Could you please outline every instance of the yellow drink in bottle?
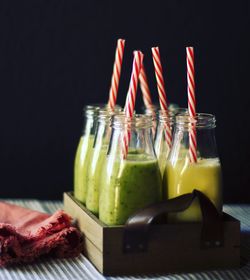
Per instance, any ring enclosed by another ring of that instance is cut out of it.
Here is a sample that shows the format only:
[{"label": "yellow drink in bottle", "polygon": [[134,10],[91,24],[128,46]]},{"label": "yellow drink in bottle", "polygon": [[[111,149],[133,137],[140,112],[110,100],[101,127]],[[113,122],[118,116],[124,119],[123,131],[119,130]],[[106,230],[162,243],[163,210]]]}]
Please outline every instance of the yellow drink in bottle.
[{"label": "yellow drink in bottle", "polygon": [[[223,210],[222,209],[222,181],[221,168],[220,163],[218,158],[204,159],[198,159],[196,163],[190,163],[188,158],[185,160],[181,160],[177,161],[174,165],[169,162],[167,163],[164,176],[164,181],[166,190],[167,198],[173,198],[180,195],[191,192],[195,189],[202,191],[214,204],[219,211]],[[182,212],[175,214],[170,215],[170,220],[183,221],[201,221],[201,212],[198,201],[194,201],[190,208]]]},{"label": "yellow drink in bottle", "polygon": [[[172,144],[172,148],[167,161],[163,181],[163,191],[167,200],[187,193],[191,193],[195,188],[205,194],[215,206],[220,214],[222,210],[222,175],[220,161],[218,157],[217,152],[214,130],[215,126],[215,117],[210,114],[202,114],[196,114],[195,118],[191,118],[186,114],[181,114],[176,116],[174,126],[174,135]],[[172,214],[168,215],[170,221],[191,222],[201,221],[202,217],[199,203],[197,198],[188,209],[182,212]],[[197,155],[197,161],[191,163],[190,154],[190,133],[195,130],[197,145],[196,149]]]}]

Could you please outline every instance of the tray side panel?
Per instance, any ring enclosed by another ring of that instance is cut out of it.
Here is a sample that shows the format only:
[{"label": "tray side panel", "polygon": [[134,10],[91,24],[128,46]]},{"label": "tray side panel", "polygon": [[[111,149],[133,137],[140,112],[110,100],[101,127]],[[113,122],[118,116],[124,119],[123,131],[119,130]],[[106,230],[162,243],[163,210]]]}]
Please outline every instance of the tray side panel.
[{"label": "tray side panel", "polygon": [[240,263],[240,225],[238,221],[233,220],[224,222],[224,247],[205,249],[200,249],[200,239],[201,225],[197,224],[156,225],[152,227],[149,237],[149,242],[148,251],[144,253],[128,254],[122,253],[123,228],[104,228],[104,251],[103,270],[105,275],[120,275],[154,273],[185,272],[198,271],[208,269],[235,267],[239,267]]},{"label": "tray side panel", "polygon": [[103,250],[103,229],[102,225],[98,222],[98,220],[93,214],[86,212],[81,204],[74,199],[71,194],[67,193],[64,193],[64,208],[65,212],[75,219],[76,219],[78,226],[85,237],[97,247],[100,252],[104,251]]},{"label": "tray side panel", "polygon": [[97,269],[99,272],[103,273],[103,255],[101,251],[89,240],[85,237],[84,240],[84,252],[83,250],[84,255],[88,258]]}]

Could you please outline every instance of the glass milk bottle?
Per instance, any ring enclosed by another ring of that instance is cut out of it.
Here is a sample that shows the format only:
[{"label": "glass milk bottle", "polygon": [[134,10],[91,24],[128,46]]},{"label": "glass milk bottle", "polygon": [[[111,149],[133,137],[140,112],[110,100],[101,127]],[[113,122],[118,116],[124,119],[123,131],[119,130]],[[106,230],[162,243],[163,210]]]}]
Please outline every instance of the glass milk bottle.
[{"label": "glass milk bottle", "polygon": [[86,207],[92,212],[98,216],[99,210],[99,190],[101,183],[100,178],[101,180],[101,174],[103,169],[105,165],[107,152],[111,134],[111,118],[114,112],[107,110],[100,110],[99,112],[97,124],[97,130],[95,136],[94,145],[92,155],[92,159],[89,165],[89,170],[87,180],[88,180],[87,185]]},{"label": "glass milk bottle", "polygon": [[91,150],[93,146],[94,140],[94,136],[96,128],[96,121],[100,107],[101,106],[95,105],[87,105],[83,111],[84,117],[83,132],[78,145],[75,158],[74,167],[74,194],[75,198],[85,204],[86,200],[87,182],[86,177],[87,179],[88,165],[91,154]]},{"label": "glass milk bottle", "polygon": [[154,144],[154,146],[160,169],[162,176],[164,175],[166,165],[169,154],[171,149],[171,145],[168,145],[167,138],[166,130],[169,125],[170,128],[172,133],[173,131],[173,127],[175,116],[179,115],[180,114],[185,114],[188,110],[184,108],[179,108],[175,107],[175,111],[169,111],[167,116],[164,110],[159,110],[158,113],[158,122],[155,139]]},{"label": "glass milk bottle", "polygon": [[[112,123],[112,134],[109,146],[105,169],[102,174],[100,189],[101,188],[99,204],[99,216],[100,220],[109,225],[121,225],[125,223],[129,216],[138,210],[150,204],[157,202],[161,200],[162,181],[157,159],[156,158],[154,150],[151,130],[152,126],[152,117],[144,115],[136,115],[132,118],[126,118],[124,114],[114,115]],[[126,147],[125,141],[126,137],[130,139],[129,143]]]},{"label": "glass milk bottle", "polygon": [[[191,118],[187,115],[177,115],[175,119],[173,141],[165,171],[164,177],[163,188],[165,188],[168,199],[187,193],[192,192],[194,188],[202,191],[214,204],[220,213],[222,210],[222,178],[220,161],[217,152],[215,136],[215,116],[208,114],[200,113],[202,114],[196,114],[196,118]],[[194,201],[190,208],[181,213],[173,214],[168,218],[173,221],[201,221],[201,212],[197,201]],[[195,126],[197,143],[197,162],[191,162],[189,155],[189,133]]]}]

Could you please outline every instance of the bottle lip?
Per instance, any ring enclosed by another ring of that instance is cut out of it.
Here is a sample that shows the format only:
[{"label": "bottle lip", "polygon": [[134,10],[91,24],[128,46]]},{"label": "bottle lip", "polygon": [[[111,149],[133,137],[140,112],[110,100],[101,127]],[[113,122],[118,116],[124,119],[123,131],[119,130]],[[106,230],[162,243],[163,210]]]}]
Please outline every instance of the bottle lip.
[{"label": "bottle lip", "polygon": [[159,123],[173,123],[174,121],[174,114],[172,112],[168,112],[164,110],[160,110],[159,109],[158,114]]},{"label": "bottle lip", "polygon": [[[99,114],[101,110],[102,111],[110,111],[112,112],[111,108],[110,110],[107,104],[101,104],[103,103],[98,104],[98,103],[96,104],[91,104],[84,106],[83,111],[84,115],[89,116],[95,116]],[[115,109],[114,111],[122,110],[121,106],[117,105],[115,105]]]},{"label": "bottle lip", "polygon": [[118,106],[113,110],[112,110],[108,108],[102,108],[99,110],[98,117],[98,121],[101,122],[108,122],[106,123],[110,122],[112,117],[116,114],[118,114],[122,112],[122,108]]},{"label": "bottle lip", "polygon": [[215,128],[216,126],[216,120],[215,115],[207,113],[196,113],[195,117],[193,117],[189,116],[188,112],[184,113],[182,113],[175,116],[175,123],[177,127],[182,127],[187,128],[191,126],[193,127],[194,126],[197,128]]},{"label": "bottle lip", "polygon": [[[161,109],[159,105],[157,104],[151,104],[149,108],[146,108],[144,107],[145,114],[150,114],[154,113],[155,114],[162,110]],[[175,113],[179,108],[180,107],[176,104],[174,103],[170,103],[169,102],[168,107],[169,112]]]},{"label": "bottle lip", "polygon": [[151,128],[153,123],[153,119],[152,116],[147,115],[143,114],[134,114],[132,118],[128,117],[125,116],[124,112],[120,112],[122,113],[116,114],[113,116],[112,127],[118,129],[120,128],[121,129],[125,128],[129,126],[130,129],[134,128],[138,129],[139,128]]},{"label": "bottle lip", "polygon": [[104,104],[92,104],[84,106],[83,111],[83,116],[89,117],[96,116],[97,116],[98,113],[100,109],[104,106],[106,105]]},{"label": "bottle lip", "polygon": [[168,122],[173,123],[176,116],[180,114],[184,114],[188,113],[188,109],[186,108],[178,108],[174,111],[168,111],[168,112],[164,110],[159,110],[158,112],[158,116],[159,122]]}]

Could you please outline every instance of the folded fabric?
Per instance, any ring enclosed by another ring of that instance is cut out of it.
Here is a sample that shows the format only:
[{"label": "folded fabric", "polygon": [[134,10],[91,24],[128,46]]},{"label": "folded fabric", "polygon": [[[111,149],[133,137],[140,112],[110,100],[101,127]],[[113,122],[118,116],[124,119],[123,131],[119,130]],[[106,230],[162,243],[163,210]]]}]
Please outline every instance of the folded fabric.
[{"label": "folded fabric", "polygon": [[80,231],[71,225],[72,219],[64,211],[60,210],[51,215],[28,209],[15,205],[3,202],[0,202],[0,266],[4,266],[15,263],[28,262],[32,261],[42,255],[48,254],[58,257],[71,257],[79,255],[83,248],[83,241]]}]

